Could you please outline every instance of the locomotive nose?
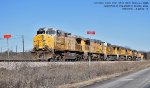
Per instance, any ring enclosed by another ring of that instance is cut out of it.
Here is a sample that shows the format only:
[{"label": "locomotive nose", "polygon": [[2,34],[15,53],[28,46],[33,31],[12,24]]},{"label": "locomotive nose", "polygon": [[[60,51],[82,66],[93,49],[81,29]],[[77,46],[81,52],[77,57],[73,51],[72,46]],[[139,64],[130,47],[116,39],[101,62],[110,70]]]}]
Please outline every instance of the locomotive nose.
[{"label": "locomotive nose", "polygon": [[37,50],[45,50],[46,45],[45,44],[45,40],[44,35],[41,34],[41,35],[36,36],[34,39],[34,48]]}]

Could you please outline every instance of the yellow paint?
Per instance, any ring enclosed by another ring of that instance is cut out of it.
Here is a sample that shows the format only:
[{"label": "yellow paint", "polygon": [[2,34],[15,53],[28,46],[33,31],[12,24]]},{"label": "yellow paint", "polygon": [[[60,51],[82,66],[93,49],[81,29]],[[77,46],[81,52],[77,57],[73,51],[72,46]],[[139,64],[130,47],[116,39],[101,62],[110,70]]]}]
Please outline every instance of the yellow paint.
[{"label": "yellow paint", "polygon": [[106,49],[106,53],[107,55],[111,55],[112,53],[112,48],[111,50],[112,47],[111,46],[107,46]]},{"label": "yellow paint", "polygon": [[40,34],[35,36],[33,41],[34,43],[33,44],[37,51],[38,50],[45,50],[46,46],[48,49],[54,49],[54,36],[52,36],[45,34]]},{"label": "yellow paint", "polygon": [[87,46],[85,40],[81,40],[82,51],[85,52],[89,52],[90,46],[88,44]]},{"label": "yellow paint", "polygon": [[125,48],[121,48],[120,51],[120,55],[126,56],[126,49]]},{"label": "yellow paint", "polygon": [[108,46],[104,45],[104,54],[107,55],[107,47]]},{"label": "yellow paint", "polygon": [[127,56],[132,56],[133,55],[132,50],[127,50]]},{"label": "yellow paint", "polygon": [[113,47],[113,55],[117,55],[118,54],[118,50],[117,47]]},{"label": "yellow paint", "polygon": [[142,56],[142,55],[139,51],[137,54],[138,59],[139,58],[143,57]]},{"label": "yellow paint", "polygon": [[106,54],[109,55],[117,55],[118,53],[117,47],[114,47],[110,45],[108,46],[107,46],[106,50]]},{"label": "yellow paint", "polygon": [[104,45],[102,44],[100,45],[99,46],[99,53],[104,54]]},{"label": "yellow paint", "polygon": [[66,50],[65,47],[65,37],[63,36],[55,36],[55,41],[54,39],[55,45],[54,44],[55,47],[54,48],[58,50],[63,50],[61,51]]},{"label": "yellow paint", "polygon": [[85,52],[85,42],[86,41],[82,40],[81,41],[82,50]]}]

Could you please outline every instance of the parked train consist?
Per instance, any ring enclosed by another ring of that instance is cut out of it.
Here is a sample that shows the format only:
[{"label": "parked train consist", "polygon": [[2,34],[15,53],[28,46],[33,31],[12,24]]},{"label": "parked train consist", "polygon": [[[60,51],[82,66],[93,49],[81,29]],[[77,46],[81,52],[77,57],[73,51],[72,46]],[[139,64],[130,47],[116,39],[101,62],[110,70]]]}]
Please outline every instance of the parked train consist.
[{"label": "parked train consist", "polygon": [[94,61],[100,60],[105,61],[105,60],[116,61],[120,61],[133,60],[131,61],[137,60],[141,60],[145,57],[144,56],[141,52],[127,48],[107,43],[107,44],[104,42],[99,40],[93,39],[85,38],[78,36],[71,35],[71,33],[63,32],[63,31],[52,28],[41,28],[37,31],[37,35],[34,37],[33,41],[33,45],[34,47],[32,53],[34,59],[42,60],[55,61],[55,60],[60,61],[72,60],[81,61],[85,61],[90,59]]}]

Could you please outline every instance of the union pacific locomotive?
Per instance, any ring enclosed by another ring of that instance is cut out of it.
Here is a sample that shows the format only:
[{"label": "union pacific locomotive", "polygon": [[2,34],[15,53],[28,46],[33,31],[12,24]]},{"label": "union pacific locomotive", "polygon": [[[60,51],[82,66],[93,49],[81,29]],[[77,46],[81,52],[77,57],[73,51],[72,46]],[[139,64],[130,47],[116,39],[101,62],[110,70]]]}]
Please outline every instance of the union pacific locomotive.
[{"label": "union pacific locomotive", "polygon": [[77,61],[85,61],[91,59],[89,60],[95,61],[99,60],[106,61],[104,60],[110,61],[108,60],[115,61],[123,61],[130,60],[134,61],[137,60],[141,60],[145,57],[144,56],[141,52],[120,46],[114,45],[107,43],[107,44],[104,42],[100,40],[85,38],[79,36],[71,35],[71,33],[69,33],[59,30],[52,28],[41,28],[37,31],[37,35],[34,37],[33,41],[33,45],[34,47],[32,52],[33,58],[39,60],[58,61],[74,60]]}]

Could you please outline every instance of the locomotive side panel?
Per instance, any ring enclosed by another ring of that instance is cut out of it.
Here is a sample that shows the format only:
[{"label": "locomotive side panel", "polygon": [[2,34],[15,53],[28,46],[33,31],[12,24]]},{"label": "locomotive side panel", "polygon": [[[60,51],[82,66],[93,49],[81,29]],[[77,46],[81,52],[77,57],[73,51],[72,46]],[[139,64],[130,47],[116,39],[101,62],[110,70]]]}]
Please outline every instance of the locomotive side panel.
[{"label": "locomotive side panel", "polygon": [[63,36],[56,36],[55,39],[55,49],[57,50],[64,51],[65,49],[65,37]]},{"label": "locomotive side panel", "polygon": [[65,50],[71,51],[75,51],[75,38],[71,37],[65,37]]}]

